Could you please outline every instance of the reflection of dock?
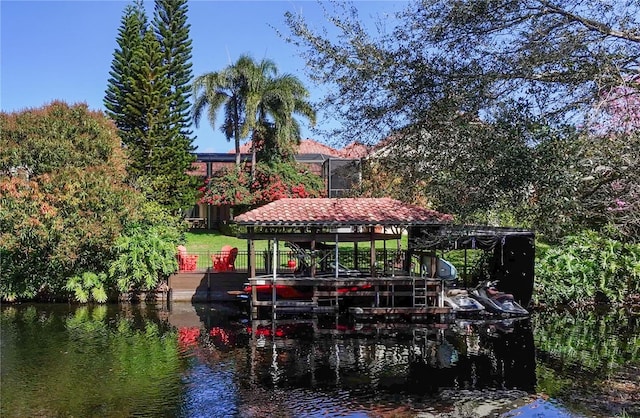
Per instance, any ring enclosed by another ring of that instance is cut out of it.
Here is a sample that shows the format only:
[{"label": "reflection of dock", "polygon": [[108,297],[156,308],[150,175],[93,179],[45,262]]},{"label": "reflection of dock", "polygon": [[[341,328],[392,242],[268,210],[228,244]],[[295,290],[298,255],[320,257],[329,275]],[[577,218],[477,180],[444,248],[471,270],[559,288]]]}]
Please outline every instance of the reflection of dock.
[{"label": "reflection of dock", "polygon": [[[528,319],[512,320],[468,321],[463,324],[453,323],[414,324],[405,322],[335,322],[325,317],[301,319],[252,320],[247,327],[250,347],[247,373],[254,383],[266,382],[272,386],[284,381],[296,384],[310,383],[314,390],[324,387],[356,388],[359,382],[376,382],[377,388],[384,391],[386,381],[400,383],[420,392],[438,392],[444,388],[472,389],[501,388],[505,385],[510,388],[532,389],[535,384],[535,353],[531,328]],[[495,331],[488,330],[495,325]]]}]

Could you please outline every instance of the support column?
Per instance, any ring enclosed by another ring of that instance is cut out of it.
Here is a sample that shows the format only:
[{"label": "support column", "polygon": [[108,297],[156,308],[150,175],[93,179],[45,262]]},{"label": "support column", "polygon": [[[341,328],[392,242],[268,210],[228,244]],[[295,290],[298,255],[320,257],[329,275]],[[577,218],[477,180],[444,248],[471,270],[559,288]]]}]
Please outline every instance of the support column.
[{"label": "support column", "polygon": [[370,228],[369,226],[370,238],[370,273],[371,277],[376,277],[376,264],[375,266],[376,261],[375,240],[375,226],[371,226]]},{"label": "support column", "polygon": [[315,279],[316,273],[316,257],[315,253],[316,245],[316,228],[312,228],[311,231],[310,256],[310,276]]},{"label": "support column", "polygon": [[254,278],[256,275],[256,265],[255,242],[253,236],[254,228],[249,226],[248,231],[249,237],[248,241],[249,269],[249,277]]},{"label": "support column", "polygon": [[272,266],[273,270],[272,281],[272,319],[275,321],[277,318],[276,310],[277,310],[276,304],[277,298],[277,278],[278,256],[278,240],[274,236],[273,243],[273,255]]}]

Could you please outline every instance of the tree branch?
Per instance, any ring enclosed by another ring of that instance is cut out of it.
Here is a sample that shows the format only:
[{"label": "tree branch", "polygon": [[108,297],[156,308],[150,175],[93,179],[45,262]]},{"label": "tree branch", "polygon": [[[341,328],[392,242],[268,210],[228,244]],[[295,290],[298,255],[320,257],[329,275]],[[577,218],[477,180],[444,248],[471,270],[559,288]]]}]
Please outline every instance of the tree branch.
[{"label": "tree branch", "polygon": [[570,20],[581,24],[588,29],[596,31],[604,35],[616,37],[617,38],[640,43],[640,36],[628,32],[616,30],[603,23],[592,20],[569,12],[559,7],[552,4],[548,1],[544,0],[540,0],[541,5],[542,4],[552,12],[566,17]]}]

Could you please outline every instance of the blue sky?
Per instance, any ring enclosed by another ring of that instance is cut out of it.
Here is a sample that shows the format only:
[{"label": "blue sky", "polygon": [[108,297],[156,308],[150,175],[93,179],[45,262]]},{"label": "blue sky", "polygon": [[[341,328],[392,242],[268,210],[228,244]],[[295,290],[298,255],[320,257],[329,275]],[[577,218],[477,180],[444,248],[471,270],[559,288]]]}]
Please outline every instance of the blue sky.
[{"label": "blue sky", "polygon": [[[5,113],[40,106],[58,99],[69,103],[86,102],[91,109],[104,110],[103,99],[121,18],[128,1],[14,1],[0,0],[0,107]],[[189,22],[191,26],[193,76],[222,69],[246,52],[256,59],[268,58],[275,61],[281,73],[293,73],[306,83],[312,94],[311,100],[319,100],[322,96],[322,88],[312,86],[304,72],[304,61],[297,56],[300,51],[280,38],[273,27],[284,28],[284,12],[300,12],[315,27],[327,26],[320,5],[315,1],[231,1],[197,0],[189,3]],[[197,137],[194,143],[200,152],[226,152],[234,147],[226,140],[218,128],[214,130],[205,118],[195,133]],[[399,1],[355,1],[361,16],[365,17],[401,9],[406,3]],[[303,138],[310,137],[322,141],[326,140],[313,133],[303,120]],[[153,14],[153,1],[144,1],[149,19]]]}]

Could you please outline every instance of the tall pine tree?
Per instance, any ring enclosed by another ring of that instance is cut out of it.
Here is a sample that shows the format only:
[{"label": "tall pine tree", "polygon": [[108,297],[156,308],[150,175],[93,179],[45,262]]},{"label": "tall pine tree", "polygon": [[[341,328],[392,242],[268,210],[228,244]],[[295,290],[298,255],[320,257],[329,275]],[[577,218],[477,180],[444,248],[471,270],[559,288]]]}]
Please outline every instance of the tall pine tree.
[{"label": "tall pine tree", "polygon": [[193,133],[190,129],[191,123],[190,102],[191,88],[190,84],[192,78],[191,65],[191,41],[189,37],[189,30],[190,26],[187,22],[187,0],[156,0],[153,26],[157,38],[160,42],[164,55],[163,65],[166,66],[172,94],[171,111],[173,122],[180,127],[180,133],[189,138]]},{"label": "tall pine tree", "polygon": [[117,39],[118,48],[114,51],[109,80],[104,100],[107,115],[113,120],[119,130],[119,134],[125,146],[129,146],[131,132],[135,127],[125,111],[125,105],[128,96],[133,93],[133,88],[130,84],[135,51],[141,44],[147,25],[147,19],[141,2],[139,1],[131,5],[127,6],[122,17]]},{"label": "tall pine tree", "polygon": [[189,99],[191,94],[192,66],[191,61],[192,42],[189,35],[190,26],[187,21],[187,0],[155,0],[153,28],[163,53],[163,64],[165,68],[170,90],[169,114],[172,133],[171,141],[167,144],[175,170],[171,178],[176,187],[175,194],[176,198],[180,195],[185,203],[184,208],[195,203],[195,189],[200,185],[198,180],[192,176],[186,175],[194,160],[193,153],[194,149],[191,126],[191,106]]},{"label": "tall pine tree", "polygon": [[155,8],[156,17],[153,28],[149,27],[143,7],[139,1],[126,8],[118,38],[118,48],[114,53],[111,75],[104,102],[109,116],[114,120],[130,156],[129,173],[133,184],[144,191],[149,197],[177,214],[195,203],[197,180],[187,174],[194,159],[189,117],[189,94],[191,46],[186,19],[186,5],[184,1],[157,1]]}]

